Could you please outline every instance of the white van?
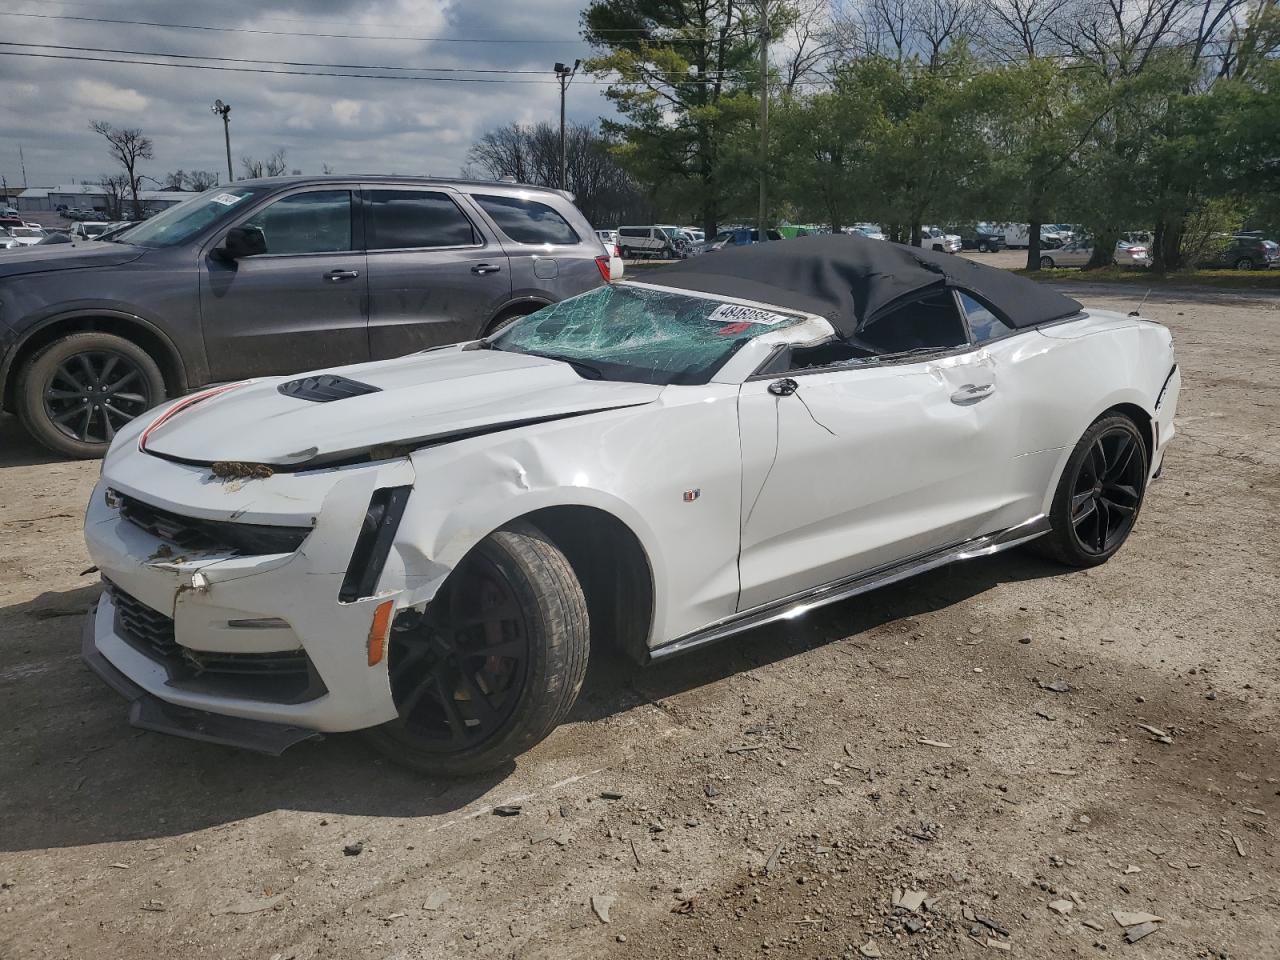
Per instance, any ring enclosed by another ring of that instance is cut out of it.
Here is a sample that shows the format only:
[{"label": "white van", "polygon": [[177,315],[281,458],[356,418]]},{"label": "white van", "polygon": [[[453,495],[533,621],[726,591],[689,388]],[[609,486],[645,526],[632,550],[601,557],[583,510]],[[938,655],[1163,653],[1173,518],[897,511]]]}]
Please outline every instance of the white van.
[{"label": "white van", "polygon": [[658,226],[620,226],[618,230],[618,241],[623,259],[633,259],[637,257],[655,257],[663,259],[673,259],[679,256],[674,237],[668,234],[665,228]]}]

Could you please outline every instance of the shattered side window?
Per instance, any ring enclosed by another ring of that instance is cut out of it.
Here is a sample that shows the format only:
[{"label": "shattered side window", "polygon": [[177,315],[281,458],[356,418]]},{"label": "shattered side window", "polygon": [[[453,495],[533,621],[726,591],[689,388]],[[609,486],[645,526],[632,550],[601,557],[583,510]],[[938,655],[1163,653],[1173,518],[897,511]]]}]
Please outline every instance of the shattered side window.
[{"label": "shattered side window", "polygon": [[664,384],[704,384],[744,343],[763,334],[801,322],[802,318],[765,308],[745,306],[628,285],[609,285],[545,308],[515,322],[492,341],[493,348],[571,361],[581,375],[603,379]]}]

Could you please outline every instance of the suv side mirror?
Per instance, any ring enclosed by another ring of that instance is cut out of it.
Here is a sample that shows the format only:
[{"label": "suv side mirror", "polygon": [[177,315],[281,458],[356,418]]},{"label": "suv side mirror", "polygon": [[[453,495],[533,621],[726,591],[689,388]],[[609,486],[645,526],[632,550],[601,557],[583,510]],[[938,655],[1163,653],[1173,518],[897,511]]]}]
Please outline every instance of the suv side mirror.
[{"label": "suv side mirror", "polygon": [[228,261],[233,261],[246,257],[267,253],[267,245],[264,232],[259,228],[252,226],[238,226],[230,229],[225,238],[223,246],[216,249],[220,257]]}]

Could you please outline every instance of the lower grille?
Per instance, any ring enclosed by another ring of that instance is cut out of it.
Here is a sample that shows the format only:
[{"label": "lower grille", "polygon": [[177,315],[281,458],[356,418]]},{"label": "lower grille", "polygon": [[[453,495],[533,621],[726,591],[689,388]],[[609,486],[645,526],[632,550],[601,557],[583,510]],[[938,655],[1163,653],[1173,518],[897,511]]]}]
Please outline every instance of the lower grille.
[{"label": "lower grille", "polygon": [[116,633],[133,648],[165,668],[169,686],[200,693],[283,703],[299,703],[315,699],[328,691],[304,650],[244,653],[200,651],[181,646],[176,642],[173,619],[143,603],[114,584],[107,585],[115,610]]}]

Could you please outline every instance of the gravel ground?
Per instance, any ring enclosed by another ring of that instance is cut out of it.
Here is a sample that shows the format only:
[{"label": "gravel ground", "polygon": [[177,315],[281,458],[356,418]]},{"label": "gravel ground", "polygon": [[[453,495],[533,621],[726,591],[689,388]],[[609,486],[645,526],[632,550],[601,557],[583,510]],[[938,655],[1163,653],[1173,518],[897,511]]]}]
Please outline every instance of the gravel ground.
[{"label": "gravel ground", "polygon": [[[84,609],[96,593],[78,522],[98,465],[54,462],[23,437],[12,417],[0,422],[0,958],[277,958],[916,957],[995,956],[1280,957],[1280,733],[1277,729],[1280,546],[1275,519],[1280,496],[1280,298],[1153,293],[1144,311],[1174,328],[1184,375],[1178,436],[1129,545],[1103,569],[1071,573],[1019,552],[968,562],[642,672],[614,658],[595,661],[575,717],[511,769],[471,782],[431,782],[375,758],[354,735],[300,745],[277,760],[140,732],[127,725],[123,702],[88,673],[76,657]],[[1130,946],[1112,911],[1157,914],[1152,933]],[[1093,286],[1081,295],[1097,306],[1131,310],[1134,301]],[[492,816],[495,804],[521,804],[519,816]]]}]

